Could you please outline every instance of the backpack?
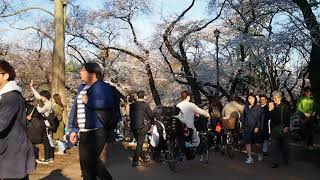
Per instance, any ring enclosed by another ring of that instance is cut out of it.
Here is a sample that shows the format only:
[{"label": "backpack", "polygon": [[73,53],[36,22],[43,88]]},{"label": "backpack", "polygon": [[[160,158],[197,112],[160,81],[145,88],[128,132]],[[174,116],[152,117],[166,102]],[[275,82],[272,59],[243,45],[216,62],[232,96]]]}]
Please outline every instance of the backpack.
[{"label": "backpack", "polygon": [[57,117],[55,111],[54,113],[53,105],[52,105],[50,114],[47,117],[43,114],[42,114],[45,119],[46,120],[48,121],[50,125],[49,129],[53,131],[54,133],[57,132],[58,127],[60,123],[60,122]]},{"label": "backpack", "polygon": [[49,114],[48,118],[47,116],[46,118],[50,124],[50,128],[54,133],[57,132],[58,127],[60,123],[55,113],[53,111]]},{"label": "backpack", "polygon": [[116,129],[116,128],[118,124],[121,119],[121,113],[120,109],[121,99],[121,94],[119,90],[114,86],[111,86],[113,95],[112,94],[113,100],[113,104],[112,111],[111,120],[107,128],[110,129]]}]

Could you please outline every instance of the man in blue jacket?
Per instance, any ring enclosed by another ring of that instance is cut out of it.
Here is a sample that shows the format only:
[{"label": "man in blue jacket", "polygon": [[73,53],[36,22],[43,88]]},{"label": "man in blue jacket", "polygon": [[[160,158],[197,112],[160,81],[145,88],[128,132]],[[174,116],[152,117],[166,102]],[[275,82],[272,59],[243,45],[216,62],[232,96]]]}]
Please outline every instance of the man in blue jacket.
[{"label": "man in blue jacket", "polygon": [[[82,174],[84,180],[96,180],[98,176],[101,180],[112,180],[112,177],[105,167],[104,162],[105,159],[101,159],[101,154],[105,151],[106,141],[109,134],[110,134],[105,126],[106,122],[112,118],[113,97],[111,85],[102,81],[102,71],[99,65],[92,62],[84,64],[84,65],[80,72],[81,80],[85,83],[80,86],[69,116],[69,128],[71,129],[70,140],[74,144],[76,140],[78,131],[80,135],[79,151],[80,157],[80,163]],[[103,115],[99,114],[104,111]]]}]

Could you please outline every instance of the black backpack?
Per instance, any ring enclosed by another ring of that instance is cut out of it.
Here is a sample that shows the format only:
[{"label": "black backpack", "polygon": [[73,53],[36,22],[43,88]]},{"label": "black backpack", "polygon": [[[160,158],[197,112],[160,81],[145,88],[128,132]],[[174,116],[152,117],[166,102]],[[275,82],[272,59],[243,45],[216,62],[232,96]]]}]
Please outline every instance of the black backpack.
[{"label": "black backpack", "polygon": [[57,132],[58,127],[60,123],[55,113],[53,111],[49,114],[48,118],[47,116],[46,118],[50,124],[50,128],[54,133]]},{"label": "black backpack", "polygon": [[57,117],[56,113],[54,112],[53,105],[51,108],[51,112],[48,116],[44,116],[46,115],[44,114],[41,115],[45,118],[44,119],[48,121],[50,125],[49,129],[53,131],[54,133],[57,132],[58,127],[60,123],[60,122]]},{"label": "black backpack", "polygon": [[113,105],[111,109],[103,110],[96,110],[97,115],[100,121],[103,125],[105,129],[110,130],[116,129],[117,126],[121,118],[120,106],[121,98],[122,97],[120,91],[119,92],[115,86],[111,86],[112,89]]}]

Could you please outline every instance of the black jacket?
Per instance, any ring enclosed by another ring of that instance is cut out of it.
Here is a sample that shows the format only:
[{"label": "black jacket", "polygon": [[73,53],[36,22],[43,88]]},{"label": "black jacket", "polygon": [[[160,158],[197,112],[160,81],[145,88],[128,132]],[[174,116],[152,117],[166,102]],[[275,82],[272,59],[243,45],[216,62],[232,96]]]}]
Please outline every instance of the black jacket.
[{"label": "black jacket", "polygon": [[46,127],[44,122],[45,118],[37,111],[36,107],[30,104],[26,104],[26,115],[31,115],[32,117],[31,121],[29,122],[26,120],[28,123],[27,133],[30,140],[33,144],[42,144],[43,142],[43,140],[46,135]]},{"label": "black jacket", "polygon": [[245,129],[249,130],[251,131],[255,129],[253,128],[257,128],[261,129],[263,124],[264,119],[264,115],[262,110],[260,106],[256,105],[250,108],[246,105],[244,109],[243,117],[241,119]]},{"label": "black jacket", "polygon": [[265,132],[269,132],[269,126],[270,114],[269,110],[268,105],[263,106],[265,107],[261,107],[263,114],[264,114],[264,118],[262,124],[263,122],[262,126],[262,130]]},{"label": "black jacket", "polygon": [[130,117],[131,121],[130,125],[132,130],[139,130],[147,127],[149,121],[153,121],[154,115],[148,104],[145,102],[139,101],[137,101],[130,105]]},{"label": "black jacket", "polygon": [[[278,104],[280,105],[275,105],[275,106],[274,110],[270,111],[270,115],[271,121],[270,123],[271,129],[276,126],[281,124],[282,122],[284,125],[284,127],[289,127],[290,123],[290,111],[286,105],[283,103]],[[282,120],[281,117],[281,112],[282,114]]]}]

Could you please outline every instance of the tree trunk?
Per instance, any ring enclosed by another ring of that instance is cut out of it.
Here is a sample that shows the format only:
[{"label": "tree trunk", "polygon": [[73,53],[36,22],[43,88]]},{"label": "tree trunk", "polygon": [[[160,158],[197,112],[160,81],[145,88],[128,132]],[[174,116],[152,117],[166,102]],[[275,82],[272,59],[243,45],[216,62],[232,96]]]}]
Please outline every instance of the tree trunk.
[{"label": "tree trunk", "polygon": [[186,54],[184,54],[184,58],[180,59],[180,61],[182,65],[184,71],[188,84],[190,87],[192,92],[192,96],[195,104],[200,104],[202,103],[201,98],[200,89],[197,83],[197,80],[193,75],[190,68],[189,64],[187,60]]},{"label": "tree trunk", "polygon": [[314,13],[313,12],[311,7],[307,0],[293,0],[293,2],[297,4],[299,7],[304,17],[304,20],[310,33],[312,40],[312,47],[310,57],[310,61],[308,65],[309,78],[311,83],[311,87],[314,94],[319,104],[320,94],[319,95],[320,84],[320,76],[319,72],[320,62],[319,58],[320,56],[320,25]]},{"label": "tree trunk", "polygon": [[65,53],[64,49],[65,41],[65,19],[64,21],[65,14],[64,14],[66,6],[66,1],[64,0],[55,0],[54,3],[54,14],[55,34],[53,51],[52,72],[52,81],[51,88],[52,94],[58,94],[61,96],[63,104],[65,104],[66,100],[65,99]]},{"label": "tree trunk", "polygon": [[145,68],[147,73],[149,85],[154,101],[157,106],[161,105],[162,104],[161,101],[158,91],[155,85],[155,83],[151,69],[151,68],[148,62],[145,62]]},{"label": "tree trunk", "polygon": [[310,58],[310,61],[308,66],[309,78],[310,80],[313,93],[319,104],[320,102],[320,96],[319,92],[320,88],[320,72],[319,74],[320,62],[319,58],[320,56],[320,47],[318,44],[314,44],[313,42]]}]

